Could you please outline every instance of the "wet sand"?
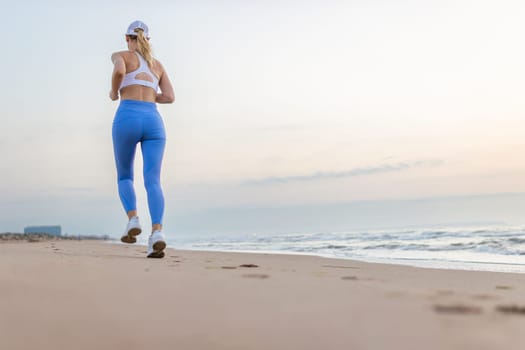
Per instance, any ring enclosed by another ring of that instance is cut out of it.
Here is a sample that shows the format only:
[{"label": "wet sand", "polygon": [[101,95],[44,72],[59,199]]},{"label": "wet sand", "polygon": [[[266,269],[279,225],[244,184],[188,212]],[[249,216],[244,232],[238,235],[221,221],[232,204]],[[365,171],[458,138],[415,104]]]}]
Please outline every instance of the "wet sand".
[{"label": "wet sand", "polygon": [[145,247],[90,241],[52,241],[33,243],[0,243],[0,349],[189,349],[426,349],[525,349],[525,274],[516,274],[426,269],[305,256],[184,251],[168,249],[165,259],[145,259]]}]

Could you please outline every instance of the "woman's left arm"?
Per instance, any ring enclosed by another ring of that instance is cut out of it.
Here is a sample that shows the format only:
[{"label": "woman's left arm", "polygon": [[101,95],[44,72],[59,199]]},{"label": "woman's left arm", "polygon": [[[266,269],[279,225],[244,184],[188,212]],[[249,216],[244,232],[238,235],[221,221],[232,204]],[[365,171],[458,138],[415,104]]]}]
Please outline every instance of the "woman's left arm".
[{"label": "woman's left arm", "polygon": [[158,62],[162,70],[159,82],[159,87],[162,93],[157,94],[156,99],[156,103],[166,104],[175,102],[175,97],[173,88],[168,76],[164,69],[164,67]]}]

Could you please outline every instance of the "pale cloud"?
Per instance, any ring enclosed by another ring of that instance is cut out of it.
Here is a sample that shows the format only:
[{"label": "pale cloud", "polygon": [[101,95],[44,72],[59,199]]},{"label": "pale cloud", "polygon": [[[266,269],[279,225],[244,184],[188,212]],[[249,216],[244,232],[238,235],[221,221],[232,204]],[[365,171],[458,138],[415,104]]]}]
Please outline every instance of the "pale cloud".
[{"label": "pale cloud", "polygon": [[407,171],[416,168],[421,168],[436,167],[443,164],[443,160],[418,160],[420,161],[408,162],[402,162],[390,164],[383,164],[375,166],[355,168],[349,170],[336,172],[317,172],[312,174],[291,176],[275,177],[268,177],[254,180],[250,180],[243,183],[245,185],[263,185],[282,184],[294,182],[301,182],[321,180],[328,180],[380,174]]}]

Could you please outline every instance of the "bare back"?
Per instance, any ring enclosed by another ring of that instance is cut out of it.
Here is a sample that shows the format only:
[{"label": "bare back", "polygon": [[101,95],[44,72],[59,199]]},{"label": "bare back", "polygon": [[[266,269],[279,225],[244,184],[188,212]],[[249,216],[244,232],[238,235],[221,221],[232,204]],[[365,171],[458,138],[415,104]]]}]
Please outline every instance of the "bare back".
[{"label": "bare back", "polygon": [[[121,100],[135,100],[151,102],[156,102],[157,92],[151,88],[139,85],[132,85],[124,87],[120,91]],[[139,60],[133,51],[123,51],[118,53],[124,60],[127,74],[138,69],[140,64]],[[159,79],[159,85],[162,80],[164,74],[164,70],[161,64],[155,58],[151,68],[152,73]],[[140,79],[148,81],[151,81],[151,77],[140,72],[136,77],[136,79]]]}]

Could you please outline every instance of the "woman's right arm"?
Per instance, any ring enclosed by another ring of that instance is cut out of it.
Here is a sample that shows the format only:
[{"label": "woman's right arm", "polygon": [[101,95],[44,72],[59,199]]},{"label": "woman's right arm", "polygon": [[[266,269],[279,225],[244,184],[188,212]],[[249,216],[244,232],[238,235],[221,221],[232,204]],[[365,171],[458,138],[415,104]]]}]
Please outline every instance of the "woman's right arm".
[{"label": "woman's right arm", "polygon": [[114,101],[118,99],[119,95],[118,92],[124,76],[126,71],[125,61],[124,60],[120,53],[116,52],[117,53],[113,53],[111,58],[114,65],[112,76],[111,84],[110,99]]}]

